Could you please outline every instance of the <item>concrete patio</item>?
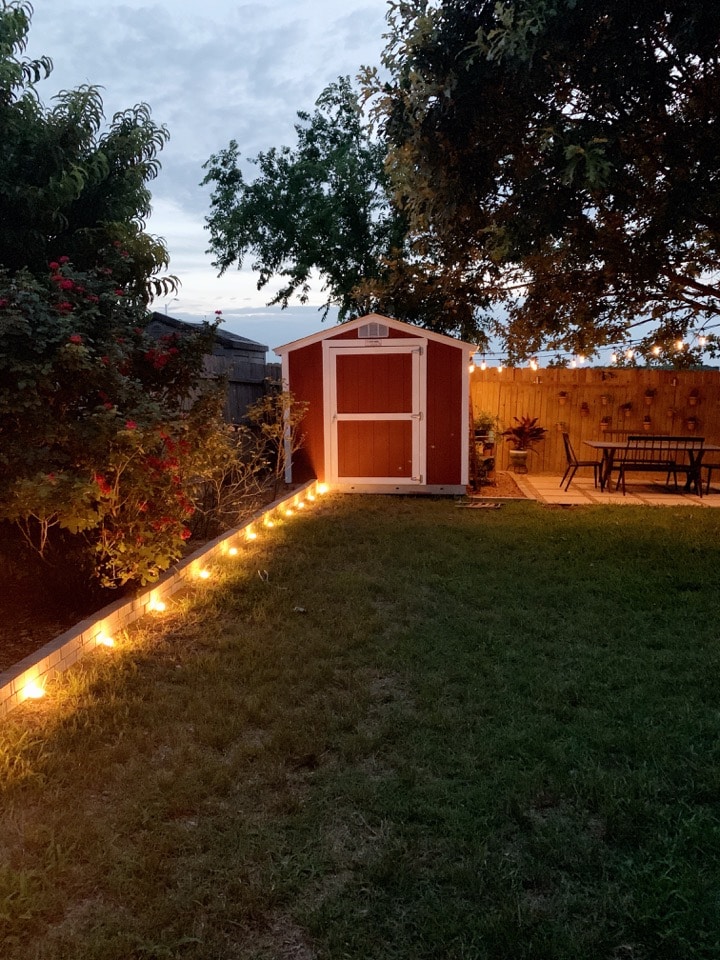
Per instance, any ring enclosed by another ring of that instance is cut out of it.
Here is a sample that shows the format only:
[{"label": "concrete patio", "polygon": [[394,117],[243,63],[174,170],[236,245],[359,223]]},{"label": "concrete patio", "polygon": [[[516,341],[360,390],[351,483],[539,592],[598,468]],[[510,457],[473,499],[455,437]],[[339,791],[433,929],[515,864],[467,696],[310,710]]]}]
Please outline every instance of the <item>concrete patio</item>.
[{"label": "concrete patio", "polygon": [[704,509],[720,508],[720,487],[711,485],[709,494],[703,493],[702,497],[666,486],[663,480],[650,478],[634,477],[628,482],[625,497],[620,490],[615,490],[615,484],[603,492],[593,485],[592,477],[577,474],[567,491],[560,486],[561,473],[528,473],[524,474],[499,471],[497,487],[487,486],[473,494],[473,500],[503,500],[512,498],[512,492],[507,491],[513,486],[506,481],[513,480],[522,495],[528,499],[557,506],[588,506],[606,503],[620,506],[669,507],[700,507]]},{"label": "concrete patio", "polygon": [[[691,506],[703,508],[720,508],[720,488],[711,486],[710,492],[701,497],[668,487],[663,480],[638,477],[628,483],[625,497],[613,484],[603,492],[594,486],[592,477],[579,474],[574,478],[567,493],[560,485],[561,474],[519,474],[509,473],[512,478],[525,496],[546,504],[575,506],[605,504],[629,506]],[[490,492],[483,494],[490,499]]]}]

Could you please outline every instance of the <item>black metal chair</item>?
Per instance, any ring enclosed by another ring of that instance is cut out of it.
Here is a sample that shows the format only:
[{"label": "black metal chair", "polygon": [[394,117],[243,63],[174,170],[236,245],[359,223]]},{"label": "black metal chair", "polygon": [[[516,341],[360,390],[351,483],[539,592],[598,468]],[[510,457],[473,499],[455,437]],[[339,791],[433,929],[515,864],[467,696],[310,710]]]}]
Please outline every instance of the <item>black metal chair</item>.
[{"label": "black metal chair", "polygon": [[601,462],[597,460],[579,460],[576,455],[572,446],[568,433],[564,432],[562,435],[565,449],[567,464],[565,472],[560,482],[561,488],[567,479],[565,490],[567,491],[578,469],[582,467],[589,467],[593,469],[594,486],[598,487],[599,474]]},{"label": "black metal chair", "polygon": [[707,473],[707,478],[705,492],[707,495],[710,491],[713,471],[720,471],[720,463],[705,462],[703,459],[701,470],[705,470]]}]

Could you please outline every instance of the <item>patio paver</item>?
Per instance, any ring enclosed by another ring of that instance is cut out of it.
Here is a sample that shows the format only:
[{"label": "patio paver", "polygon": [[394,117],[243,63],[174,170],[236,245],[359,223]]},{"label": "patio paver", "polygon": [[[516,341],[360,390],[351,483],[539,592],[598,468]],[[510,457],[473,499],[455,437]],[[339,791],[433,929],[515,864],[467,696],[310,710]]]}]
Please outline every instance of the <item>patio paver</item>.
[{"label": "patio paver", "polygon": [[567,492],[560,486],[560,474],[529,474],[511,474],[521,491],[528,497],[543,503],[558,505],[576,505],[607,504],[629,506],[691,506],[703,508],[720,508],[720,492],[712,488],[709,494],[702,497],[689,493],[675,492],[660,480],[636,481],[628,484],[626,496],[614,489],[603,492],[594,487],[592,477],[576,477]]}]

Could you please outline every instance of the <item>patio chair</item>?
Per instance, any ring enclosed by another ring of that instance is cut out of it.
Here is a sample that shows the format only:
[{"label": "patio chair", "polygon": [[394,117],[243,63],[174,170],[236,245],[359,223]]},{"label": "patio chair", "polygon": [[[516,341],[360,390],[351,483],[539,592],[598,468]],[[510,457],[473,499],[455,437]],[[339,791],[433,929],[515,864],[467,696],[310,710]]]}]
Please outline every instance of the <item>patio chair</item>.
[{"label": "patio chair", "polygon": [[703,462],[702,463],[701,470],[707,471],[707,478],[705,491],[707,495],[710,492],[711,482],[713,471],[720,471],[720,463]]},{"label": "patio chair", "polygon": [[600,466],[600,461],[596,460],[579,460],[575,453],[568,433],[563,432],[562,436],[565,450],[567,465],[560,483],[561,488],[566,481],[565,490],[568,490],[577,470],[582,467],[589,467],[593,469],[594,487],[598,486]]}]

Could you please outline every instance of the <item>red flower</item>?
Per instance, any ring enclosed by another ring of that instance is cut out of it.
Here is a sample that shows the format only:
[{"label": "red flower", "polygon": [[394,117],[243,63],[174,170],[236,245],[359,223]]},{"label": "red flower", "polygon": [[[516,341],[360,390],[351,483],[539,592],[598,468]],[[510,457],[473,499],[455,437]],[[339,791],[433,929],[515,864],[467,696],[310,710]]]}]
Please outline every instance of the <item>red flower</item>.
[{"label": "red flower", "polygon": [[72,334],[69,338],[69,342],[73,344],[82,344],[83,340],[81,334]]},{"label": "red flower", "polygon": [[120,288],[115,288],[114,293],[115,295],[120,297],[124,295],[124,290]]},{"label": "red flower", "polygon": [[55,261],[51,261],[53,262],[49,262],[48,266],[51,270],[56,271],[59,269],[59,263]]},{"label": "red flower", "polygon": [[59,285],[60,289],[66,290],[70,290],[74,289],[75,285],[74,281],[70,279],[65,278],[65,279],[60,280]]},{"label": "red flower", "polygon": [[59,259],[59,263],[62,264],[68,263],[70,258],[67,256],[61,256]]},{"label": "red flower", "polygon": [[58,311],[62,313],[72,312],[73,308],[73,305],[66,301],[58,303],[57,307]]},{"label": "red flower", "polygon": [[125,426],[127,430],[134,430],[137,428],[137,424],[135,421],[131,420],[127,420]]},{"label": "red flower", "polygon": [[183,540],[188,540],[191,536],[191,532],[188,528],[184,527],[180,535]]},{"label": "red flower", "polygon": [[98,487],[101,493],[106,496],[112,494],[112,486],[108,482],[105,477],[99,474],[94,474],[94,480]]}]

